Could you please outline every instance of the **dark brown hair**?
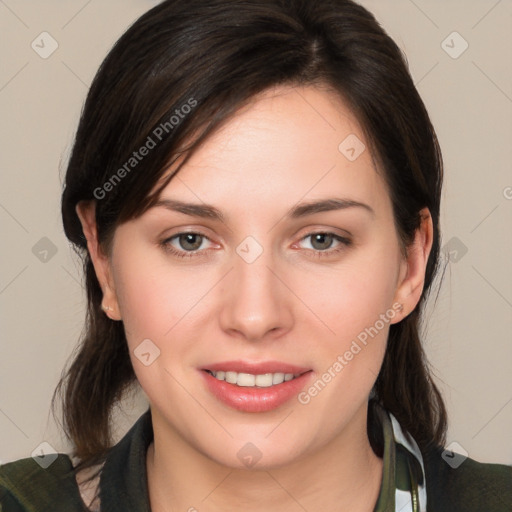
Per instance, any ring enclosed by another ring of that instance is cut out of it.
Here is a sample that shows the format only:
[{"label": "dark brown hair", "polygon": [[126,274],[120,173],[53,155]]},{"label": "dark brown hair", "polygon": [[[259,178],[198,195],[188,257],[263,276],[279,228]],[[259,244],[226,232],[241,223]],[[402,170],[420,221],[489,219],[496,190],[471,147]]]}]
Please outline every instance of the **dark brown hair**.
[{"label": "dark brown hair", "polygon": [[[54,397],[62,396],[64,429],[74,445],[75,454],[86,466],[104,457],[111,445],[111,411],[135,380],[122,322],[112,322],[101,310],[102,291],[98,283],[75,208],[80,200],[95,200],[98,237],[108,255],[115,227],[128,220],[142,215],[190,156],[210,134],[257,94],[280,84],[326,86],[337,92],[355,112],[387,184],[392,202],[396,228],[405,251],[420,224],[419,210],[429,207],[434,229],[433,245],[427,264],[424,290],[418,306],[402,321],[390,327],[387,351],[372,394],[424,448],[431,444],[444,444],[447,422],[444,402],[432,379],[420,339],[420,313],[439,265],[440,240],[439,221],[442,175],[442,160],[437,138],[424,105],[409,74],[405,57],[368,10],[349,0],[167,0],[140,17],[116,43],[98,70],[86,99],[66,173],[62,201],[62,214],[65,233],[83,259],[88,305],[85,329],[75,357],[59,384]],[[142,158],[132,161],[134,152],[150,140],[156,145]],[[164,172],[182,155],[184,160],[173,174],[161,181]]]}]

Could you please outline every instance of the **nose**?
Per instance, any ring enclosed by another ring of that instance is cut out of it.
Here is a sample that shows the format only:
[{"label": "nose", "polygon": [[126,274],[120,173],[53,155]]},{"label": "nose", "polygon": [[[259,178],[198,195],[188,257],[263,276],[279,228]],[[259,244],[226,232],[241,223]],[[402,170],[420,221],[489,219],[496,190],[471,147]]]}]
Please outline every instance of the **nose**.
[{"label": "nose", "polygon": [[261,341],[279,336],[291,329],[293,322],[293,314],[292,310],[293,294],[283,283],[284,279],[274,262],[270,250],[266,250],[254,261],[248,262],[241,256],[234,254],[232,270],[228,275],[222,291],[222,308],[220,314],[220,323],[223,330],[228,333],[250,341]]}]

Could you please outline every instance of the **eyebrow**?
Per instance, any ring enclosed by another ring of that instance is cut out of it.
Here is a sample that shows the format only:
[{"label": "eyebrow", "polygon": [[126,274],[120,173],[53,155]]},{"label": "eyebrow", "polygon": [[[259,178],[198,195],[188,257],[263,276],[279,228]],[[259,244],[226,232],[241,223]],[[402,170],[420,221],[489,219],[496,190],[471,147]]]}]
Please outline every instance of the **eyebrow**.
[{"label": "eyebrow", "polygon": [[[369,213],[374,217],[376,212],[368,205],[361,202],[348,199],[331,198],[297,205],[290,209],[285,216],[292,219],[296,219],[322,212],[331,211],[342,210],[355,207],[360,208]],[[216,220],[223,222],[226,220],[224,214],[214,206],[205,204],[188,203],[172,199],[159,199],[151,208],[161,207],[191,216]]]}]

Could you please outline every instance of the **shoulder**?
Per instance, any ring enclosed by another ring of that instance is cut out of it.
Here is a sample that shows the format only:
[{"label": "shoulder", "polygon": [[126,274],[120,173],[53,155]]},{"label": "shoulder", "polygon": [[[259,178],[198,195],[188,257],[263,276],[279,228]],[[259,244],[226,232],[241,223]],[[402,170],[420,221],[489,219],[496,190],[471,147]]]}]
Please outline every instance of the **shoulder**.
[{"label": "shoulder", "polygon": [[0,466],[0,511],[5,512],[40,512],[60,510],[83,510],[82,503],[75,478],[71,459],[66,454],[60,454],[45,468],[41,467],[32,457],[5,464]]},{"label": "shoulder", "polygon": [[481,463],[470,458],[460,459],[451,465],[443,458],[443,447],[434,447],[423,452],[425,467],[427,490],[427,509],[438,512],[448,511],[453,512],[463,511],[510,512],[512,508],[512,466],[500,464]]}]

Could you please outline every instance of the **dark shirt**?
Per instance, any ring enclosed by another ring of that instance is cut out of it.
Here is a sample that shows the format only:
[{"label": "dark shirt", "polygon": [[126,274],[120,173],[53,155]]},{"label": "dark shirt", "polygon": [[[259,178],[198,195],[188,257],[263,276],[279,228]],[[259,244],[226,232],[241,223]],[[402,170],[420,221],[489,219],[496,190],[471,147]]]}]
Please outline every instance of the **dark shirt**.
[{"label": "dark shirt", "polygon": [[[436,447],[422,452],[424,471],[419,472],[419,480],[426,481],[427,512],[512,512],[512,466],[480,463],[468,458],[455,470],[442,458],[443,448]],[[82,500],[73,470],[73,464],[68,455],[59,454],[57,459],[45,470],[32,458],[23,459],[0,466],[0,512],[71,512],[88,510]],[[105,460],[100,479],[101,512],[150,512],[146,467],[146,451],[153,438],[150,409],[139,419],[121,441],[111,449]],[[393,438],[390,418],[386,414],[381,425],[384,436],[383,465],[384,469],[379,497],[374,512],[395,512],[395,493],[398,487],[407,489],[409,477],[400,465],[405,452],[401,444]],[[200,503],[191,503],[191,507],[201,510]]]}]

